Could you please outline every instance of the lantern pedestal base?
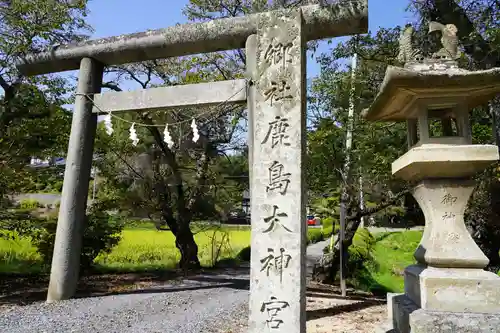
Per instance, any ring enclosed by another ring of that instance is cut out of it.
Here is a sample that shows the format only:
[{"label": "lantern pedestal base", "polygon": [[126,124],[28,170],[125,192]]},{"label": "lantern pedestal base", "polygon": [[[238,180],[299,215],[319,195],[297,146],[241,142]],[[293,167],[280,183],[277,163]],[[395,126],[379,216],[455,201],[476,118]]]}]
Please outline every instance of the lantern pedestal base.
[{"label": "lantern pedestal base", "polygon": [[425,310],[434,311],[457,312],[486,313],[500,313],[500,277],[493,273],[479,269],[459,269],[427,267],[419,265],[412,265],[405,268],[405,294],[419,307]]},{"label": "lantern pedestal base", "polygon": [[500,325],[500,313],[478,313],[464,312],[460,313],[439,311],[432,311],[419,308],[409,297],[403,294],[395,295],[388,296],[388,309],[392,312],[388,315],[391,322],[384,326],[379,328],[375,333],[486,333],[497,332]]},{"label": "lantern pedestal base", "polygon": [[443,178],[439,179],[423,179],[412,193],[424,212],[426,224],[421,241],[414,255],[419,264],[408,266],[405,270],[405,294],[388,294],[389,327],[381,330],[382,332],[405,333],[440,333],[497,332],[500,324],[500,276],[483,270],[488,263],[488,259],[476,244],[468,232],[463,217],[467,202],[474,188],[474,181],[462,178]]}]

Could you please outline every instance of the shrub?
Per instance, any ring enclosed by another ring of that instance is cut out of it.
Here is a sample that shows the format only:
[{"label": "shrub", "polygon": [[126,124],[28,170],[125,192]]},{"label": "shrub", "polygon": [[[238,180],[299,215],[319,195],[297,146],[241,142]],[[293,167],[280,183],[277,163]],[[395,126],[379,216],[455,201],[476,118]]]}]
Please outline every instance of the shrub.
[{"label": "shrub", "polygon": [[363,264],[371,259],[371,252],[374,245],[376,241],[372,234],[365,228],[359,228],[356,232],[354,236],[352,244],[348,250],[348,269],[351,274],[349,275],[354,275],[356,271],[362,268]]},{"label": "shrub", "polygon": [[33,199],[23,199],[20,203],[20,208],[23,210],[32,210],[41,207],[41,205],[37,200]]},{"label": "shrub", "polygon": [[59,193],[62,192],[63,182],[64,181],[57,181],[53,183],[50,187],[51,190]]},{"label": "shrub", "polygon": [[361,246],[369,248],[373,247],[373,246],[376,242],[375,236],[374,238],[367,228],[359,228],[356,232],[353,238],[353,245],[356,246]]},{"label": "shrub", "polygon": [[237,259],[241,261],[248,262],[250,261],[251,251],[251,247],[249,246],[247,246],[240,251],[237,256]]},{"label": "shrub", "polygon": [[[123,228],[123,224],[121,220],[103,211],[94,210],[85,216],[85,228],[83,233],[82,246],[80,260],[80,266],[82,271],[88,271],[92,266],[94,259],[100,254],[109,253],[115,245],[117,245],[121,238],[121,232]],[[52,259],[55,237],[57,226],[57,220],[54,215],[46,219],[41,228],[32,239],[32,243],[36,246],[45,263],[50,263]]]},{"label": "shrub", "polygon": [[333,226],[330,226],[326,228],[323,228],[322,232],[323,236],[324,239],[329,238],[333,233]]},{"label": "shrub", "polygon": [[310,243],[314,243],[313,244],[324,240],[324,236],[322,230],[318,228],[312,228],[308,229],[308,244]]},{"label": "shrub", "polygon": [[322,219],[322,225],[324,230],[330,230],[330,232],[336,232],[340,229],[340,225],[338,220],[333,218],[334,217],[326,217],[328,218]]},{"label": "shrub", "polygon": [[322,224],[323,228],[330,227],[334,225],[334,219],[332,217],[329,217],[322,219]]}]

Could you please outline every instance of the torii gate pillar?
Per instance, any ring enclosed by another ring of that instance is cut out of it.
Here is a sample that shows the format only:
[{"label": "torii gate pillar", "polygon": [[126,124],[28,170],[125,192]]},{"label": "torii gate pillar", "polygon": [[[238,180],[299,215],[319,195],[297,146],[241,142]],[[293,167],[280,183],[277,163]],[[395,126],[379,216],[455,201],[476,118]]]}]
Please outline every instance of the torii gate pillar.
[{"label": "torii gate pillar", "polygon": [[77,93],[72,119],[72,123],[65,169],[64,179],[56,233],[48,292],[47,302],[51,302],[72,297],[76,289],[78,280],[82,237],[85,225],[85,216],[93,154],[93,148],[97,122],[97,114],[93,113],[92,94],[100,92],[101,88],[103,72],[103,65],[92,58],[82,58],[80,65]]}]

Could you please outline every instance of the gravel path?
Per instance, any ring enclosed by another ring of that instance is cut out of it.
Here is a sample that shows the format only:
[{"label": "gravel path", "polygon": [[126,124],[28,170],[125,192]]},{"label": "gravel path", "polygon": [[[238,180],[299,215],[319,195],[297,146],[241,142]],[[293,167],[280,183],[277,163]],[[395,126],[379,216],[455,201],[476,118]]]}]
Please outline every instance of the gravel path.
[{"label": "gravel path", "polygon": [[0,313],[0,332],[18,333],[25,332],[104,332],[108,333],[169,332],[186,333],[197,332],[225,332],[227,328],[233,328],[239,324],[234,322],[233,318],[245,318],[241,314],[247,311],[246,307],[248,299],[248,275],[226,276],[222,275],[212,276],[199,275],[185,280],[180,284],[166,284],[149,288],[145,290],[136,290],[122,295],[75,299],[53,304],[37,303],[27,306],[10,308]]},{"label": "gravel path", "polygon": [[[248,296],[248,274],[239,274],[226,275],[199,275],[185,279],[180,283],[168,283],[131,291],[121,295],[75,299],[52,304],[40,302],[25,306],[17,306],[5,309],[0,312],[0,332],[19,333],[65,332],[122,333],[162,332],[191,333],[207,332],[216,333],[237,332],[246,325]],[[307,265],[309,269],[322,252],[328,241],[324,241],[307,247]]]},{"label": "gravel path", "polygon": [[[153,285],[140,289],[132,290],[120,295],[74,299],[53,304],[47,304],[43,302],[34,303],[26,306],[16,306],[0,309],[0,333],[84,332],[99,333],[151,333],[155,332],[190,333],[235,333],[244,332],[248,313],[248,295],[249,277],[247,271],[226,274],[202,274],[178,281]],[[310,274],[314,262],[322,255],[323,248],[330,243],[326,240],[309,246],[307,250],[307,266]]]},{"label": "gravel path", "polygon": [[313,267],[319,258],[320,259],[323,254],[323,249],[330,244],[330,239],[329,239],[313,244],[309,245],[307,248],[306,264],[307,270],[307,276],[309,277],[311,276]]}]

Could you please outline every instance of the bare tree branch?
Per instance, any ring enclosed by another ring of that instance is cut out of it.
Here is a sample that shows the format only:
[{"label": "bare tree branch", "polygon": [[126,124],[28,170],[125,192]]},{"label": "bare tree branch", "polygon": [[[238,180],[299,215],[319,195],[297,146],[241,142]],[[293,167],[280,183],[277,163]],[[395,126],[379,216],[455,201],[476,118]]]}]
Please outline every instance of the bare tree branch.
[{"label": "bare tree branch", "polygon": [[348,221],[352,221],[361,219],[361,217],[372,215],[384,209],[394,205],[398,201],[403,197],[412,191],[409,188],[398,193],[388,200],[382,203],[381,203],[375,207],[366,209],[364,210],[359,210],[355,213],[347,218]]},{"label": "bare tree branch", "polygon": [[117,83],[112,82],[106,82],[101,85],[102,88],[106,88],[119,92],[123,90],[116,84]]},{"label": "bare tree branch", "polygon": [[0,75],[0,87],[2,87],[2,88],[6,93],[11,89],[11,85]]}]

